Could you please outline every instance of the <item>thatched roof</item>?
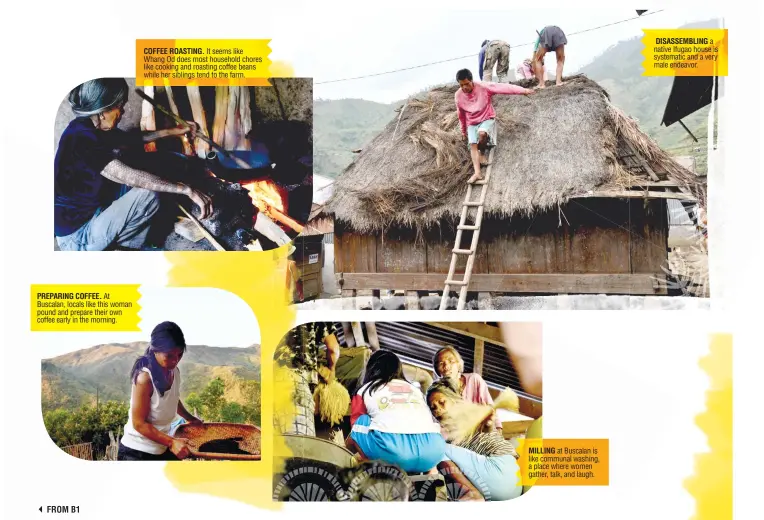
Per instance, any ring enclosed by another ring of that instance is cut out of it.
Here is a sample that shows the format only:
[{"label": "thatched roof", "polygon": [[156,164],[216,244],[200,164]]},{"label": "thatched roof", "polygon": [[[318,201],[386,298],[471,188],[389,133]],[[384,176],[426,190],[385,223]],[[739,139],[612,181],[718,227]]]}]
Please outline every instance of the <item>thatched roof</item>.
[{"label": "thatched roof", "polygon": [[325,205],[313,202],[308,222],[306,223],[300,236],[312,236],[321,235],[333,232],[334,228],[333,219],[330,215],[325,212]]},{"label": "thatched roof", "polygon": [[[614,196],[633,186],[656,185],[655,175],[663,184],[673,180],[684,192],[704,200],[705,194],[695,175],[677,163],[641,130],[636,122],[610,103],[607,93],[596,83],[582,76],[567,78],[564,86],[544,89],[530,96],[494,96],[493,101],[497,116],[499,145],[495,152],[485,212],[496,216],[531,215],[554,207],[576,197]],[[435,88],[411,99],[400,109],[399,113],[338,178],[326,210],[361,232],[397,225],[425,228],[436,226],[443,218],[458,218],[472,166],[467,147],[461,139],[454,101],[457,84]]]}]

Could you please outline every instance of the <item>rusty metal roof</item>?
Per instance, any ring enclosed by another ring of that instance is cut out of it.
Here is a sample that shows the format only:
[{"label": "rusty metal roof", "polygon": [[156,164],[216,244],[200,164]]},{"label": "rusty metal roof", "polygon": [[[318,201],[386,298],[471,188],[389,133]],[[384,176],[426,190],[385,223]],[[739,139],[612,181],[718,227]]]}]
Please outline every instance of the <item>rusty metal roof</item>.
[{"label": "rusty metal roof", "polygon": [[[429,324],[420,322],[375,322],[380,347],[394,352],[406,363],[432,370],[432,358],[439,349],[447,345],[453,346],[464,359],[465,372],[472,372],[474,360],[474,339],[469,336],[445,330]],[[508,387],[527,396],[521,387],[517,373],[503,346],[485,341],[482,377],[490,387],[501,389]],[[341,322],[336,322],[338,340],[341,345],[345,344],[343,328]],[[362,325],[366,337],[366,326]]]}]

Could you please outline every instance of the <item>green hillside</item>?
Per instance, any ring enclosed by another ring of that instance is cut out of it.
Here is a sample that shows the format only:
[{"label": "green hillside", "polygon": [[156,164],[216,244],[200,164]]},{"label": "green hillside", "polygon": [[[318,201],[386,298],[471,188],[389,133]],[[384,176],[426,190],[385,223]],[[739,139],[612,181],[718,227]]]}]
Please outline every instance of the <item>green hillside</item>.
[{"label": "green hillside", "polygon": [[[673,155],[695,155],[699,171],[705,171],[708,107],[682,120],[701,142],[696,144],[678,123],[667,128],[660,125],[672,83],[672,77],[642,77],[643,45],[638,37],[617,43],[578,71],[566,71],[566,74],[582,73],[601,84],[608,92],[614,104],[620,107],[625,113],[638,120],[642,129],[658,142],[660,146]],[[351,163],[354,157],[352,150],[362,148],[392,120],[400,103],[383,104],[359,99],[344,99],[340,100],[316,100],[314,107],[314,167],[317,174],[334,178]],[[686,25],[682,28],[719,27],[713,20]]]},{"label": "green hillside", "polygon": [[394,114],[394,108],[398,105],[377,103],[360,99],[343,99],[339,100],[316,100],[314,104],[314,173],[328,177],[334,178],[352,162],[354,155],[352,151],[362,147],[381,131]]},{"label": "green hillside", "polygon": [[[42,361],[42,412],[60,408],[74,409],[84,404],[94,404],[97,395],[99,400],[129,401],[131,388],[129,373],[136,358],[144,352],[147,346],[145,341],[127,344],[105,344]],[[188,346],[186,353],[179,366],[181,373],[181,395],[184,399],[191,393],[201,393],[214,378],[221,378],[226,384],[226,399],[235,402],[241,400],[241,381],[260,381],[260,346],[244,348],[224,348],[201,346]]]}]

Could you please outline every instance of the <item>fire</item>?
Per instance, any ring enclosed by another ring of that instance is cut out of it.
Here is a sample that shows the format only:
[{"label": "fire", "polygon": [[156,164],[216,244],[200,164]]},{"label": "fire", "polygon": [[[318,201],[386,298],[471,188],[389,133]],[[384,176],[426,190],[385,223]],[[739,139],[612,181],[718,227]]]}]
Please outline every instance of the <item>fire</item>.
[{"label": "fire", "polygon": [[261,212],[268,213],[268,206],[281,212],[285,212],[284,202],[278,187],[274,184],[265,180],[259,181],[242,183],[241,185],[249,191],[249,195],[255,205]]}]

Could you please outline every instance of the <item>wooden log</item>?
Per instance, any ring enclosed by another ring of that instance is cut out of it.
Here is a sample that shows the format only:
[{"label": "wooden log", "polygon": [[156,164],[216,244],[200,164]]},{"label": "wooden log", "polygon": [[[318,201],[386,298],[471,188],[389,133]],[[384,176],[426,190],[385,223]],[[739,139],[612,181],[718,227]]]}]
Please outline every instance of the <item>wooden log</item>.
[{"label": "wooden log", "polygon": [[369,346],[372,351],[380,350],[380,345],[375,322],[366,322],[366,329],[368,337]]},{"label": "wooden log", "polygon": [[[142,131],[149,132],[156,130],[156,122],[154,108],[152,104],[144,100],[141,106],[141,112],[140,127]],[[150,152],[156,151],[156,142],[149,142],[144,144],[145,151]],[[154,87],[150,86],[142,87],[147,96],[154,97]]]},{"label": "wooden log", "polygon": [[[470,289],[474,291],[489,291],[499,293],[594,294],[629,294],[642,295],[665,294],[665,288],[658,291],[653,290],[653,279],[660,274],[641,273],[637,274],[477,274],[473,276]],[[408,291],[441,290],[444,275],[435,273],[431,274],[419,273],[352,273],[344,272],[343,277],[343,290],[351,290],[384,287],[400,287]]]},{"label": "wooden log", "polygon": [[644,191],[614,190],[604,190],[600,191],[595,191],[591,193],[583,194],[579,194],[573,197],[573,199],[590,198],[618,198],[671,199],[692,201],[697,202],[697,198],[691,195],[682,193],[670,192]]},{"label": "wooden log", "polygon": [[351,326],[353,335],[355,339],[355,345],[359,347],[366,346],[366,342],[364,338],[363,331],[360,322],[351,322]]},{"label": "wooden log", "polygon": [[[172,113],[179,118],[180,116],[177,104],[174,98],[174,95],[171,86],[167,85],[165,89],[170,107]],[[194,150],[193,145],[185,135],[180,137],[183,147],[183,151],[184,155],[190,156],[194,155]]]},{"label": "wooden log", "polygon": [[351,310],[356,308],[356,304],[355,300],[356,290],[354,289],[341,289],[341,296],[343,300],[342,307],[346,310]]},{"label": "wooden log", "polygon": [[251,149],[249,140],[246,136],[250,131],[252,127],[251,111],[249,105],[249,87],[229,87],[229,96],[227,108],[227,115],[225,129],[225,137],[226,145],[229,150],[247,150]]},{"label": "wooden log", "polygon": [[249,150],[251,146],[249,139],[247,136],[252,130],[253,126],[252,119],[251,96],[251,87],[243,86],[238,87],[239,91],[238,107],[239,113],[239,119],[240,123],[239,130],[241,134],[241,144],[246,146],[246,148],[241,148]]},{"label": "wooden log", "polygon": [[439,328],[474,338],[474,339],[488,341],[496,344],[503,345],[503,338],[500,327],[490,325],[486,323],[472,322],[432,322],[430,324]]},{"label": "wooden log", "polygon": [[356,347],[355,339],[351,324],[350,322],[342,322],[341,325],[342,325],[345,342],[347,347]]},{"label": "wooden log", "polygon": [[485,309],[488,303],[490,302],[492,297],[490,292],[479,292],[478,295],[478,308],[481,309]]},{"label": "wooden log", "polygon": [[[209,135],[205,113],[201,97],[201,93],[198,86],[186,86],[194,120],[199,126],[201,132],[205,135]],[[210,150],[210,145],[203,140],[197,138],[194,144],[196,150],[199,157],[206,158],[207,154]]]},{"label": "wooden log", "polygon": [[232,149],[232,143],[226,140],[226,130],[228,114],[229,96],[229,87],[225,86],[215,86],[215,109],[213,123],[212,140],[224,148],[228,149]]},{"label": "wooden log", "polygon": [[405,293],[405,310],[420,310],[420,303],[419,294],[417,290],[412,291],[408,289]]},{"label": "wooden log", "polygon": [[485,341],[482,339],[475,339],[474,351],[474,355],[473,372],[479,374],[477,375],[482,375],[483,371],[484,353]]},{"label": "wooden log", "polygon": [[186,215],[190,219],[195,223],[201,232],[204,236],[216,250],[221,251],[227,251],[213,236],[210,232],[206,230],[199,220],[186,210],[182,205],[178,204],[178,206]]},{"label": "wooden log", "polygon": [[360,308],[369,309],[373,308],[373,289],[361,289],[356,291],[356,298],[357,304]]}]

